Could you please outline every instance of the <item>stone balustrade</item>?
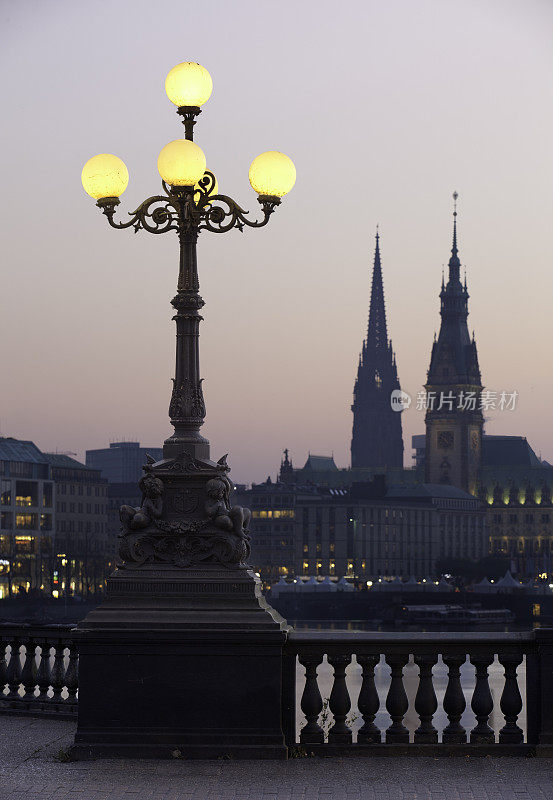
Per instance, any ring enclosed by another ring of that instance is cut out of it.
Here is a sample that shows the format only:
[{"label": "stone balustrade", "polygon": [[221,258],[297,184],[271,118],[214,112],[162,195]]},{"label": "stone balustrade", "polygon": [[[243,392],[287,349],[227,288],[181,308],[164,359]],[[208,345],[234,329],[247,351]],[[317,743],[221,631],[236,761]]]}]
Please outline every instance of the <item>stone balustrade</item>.
[{"label": "stone balustrade", "polygon": [[[544,753],[553,743],[553,631],[546,629],[519,633],[464,632],[408,633],[291,631],[285,648],[284,691],[284,727],[288,746],[311,752],[332,755],[347,750],[380,752],[510,754],[539,751]],[[440,659],[447,674],[447,683],[441,705],[448,722],[439,731],[433,721],[439,706],[432,672]],[[461,682],[461,669],[466,662],[472,670],[472,685],[467,689],[475,723],[468,730],[460,723],[468,703]],[[497,710],[490,688],[489,668],[496,658],[504,676]],[[390,667],[385,702],[377,690],[374,671],[383,661]],[[415,697],[409,702],[404,683],[404,671],[409,662],[417,668]],[[331,692],[324,701],[319,682],[324,659],[333,670]],[[304,718],[298,734],[297,726],[296,691],[298,678],[302,683],[300,707]],[[357,674],[355,697],[348,683],[346,669],[356,663]],[[489,723],[493,712],[502,714],[503,724],[496,732]],[[523,662],[525,667],[524,706],[517,673]],[[415,711],[418,725],[410,732],[404,720]],[[383,727],[374,723],[385,707],[389,722]]]},{"label": "stone balustrade", "polygon": [[74,625],[49,625],[41,626],[2,624],[0,628],[0,682],[2,689],[0,696],[0,711],[6,713],[49,716],[60,718],[74,718],[77,712],[78,672],[78,655],[73,633]]},{"label": "stone balustrade", "polygon": [[[391,633],[369,632],[290,631],[283,652],[282,722],[286,745],[297,754],[314,753],[332,755],[345,752],[435,754],[461,753],[482,754],[533,754],[553,755],[553,628],[507,633],[475,632]],[[73,718],[77,711],[78,679],[77,640],[73,626],[56,625],[36,626],[0,624],[0,639],[3,656],[0,660],[0,712]],[[501,686],[494,699],[489,680],[490,665],[501,665]],[[332,670],[331,689],[326,700],[320,690],[321,670]],[[438,663],[446,677],[445,691],[436,692],[435,673]],[[416,690],[406,691],[405,670],[409,663],[412,682],[416,670]],[[465,728],[461,721],[468,704],[472,710],[473,724]],[[441,727],[434,724],[438,709],[446,722]],[[380,694],[374,675],[380,669]],[[466,670],[464,691],[461,681],[461,669]],[[382,676],[386,678],[385,699],[382,694]],[[496,721],[495,731],[490,723],[492,715]]]}]

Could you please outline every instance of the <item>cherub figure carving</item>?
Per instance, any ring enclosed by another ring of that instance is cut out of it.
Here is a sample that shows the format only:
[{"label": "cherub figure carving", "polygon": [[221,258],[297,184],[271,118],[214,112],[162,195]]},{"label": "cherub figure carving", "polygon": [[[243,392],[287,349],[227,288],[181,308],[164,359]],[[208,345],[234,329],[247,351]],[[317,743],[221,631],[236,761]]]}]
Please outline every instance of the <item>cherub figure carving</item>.
[{"label": "cherub figure carving", "polygon": [[139,507],[132,507],[128,505],[121,506],[119,513],[124,532],[128,532],[146,528],[155,520],[160,518],[162,513],[162,500],[163,484],[160,479],[151,474],[146,474],[140,480],[138,485],[142,492],[142,505]]},{"label": "cherub figure carving", "polygon": [[251,515],[250,509],[238,506],[230,507],[229,497],[230,489],[230,484],[224,477],[210,479],[206,485],[206,489],[208,497],[204,506],[206,513],[216,526],[227,531],[232,531],[237,535],[242,537],[248,532]]}]

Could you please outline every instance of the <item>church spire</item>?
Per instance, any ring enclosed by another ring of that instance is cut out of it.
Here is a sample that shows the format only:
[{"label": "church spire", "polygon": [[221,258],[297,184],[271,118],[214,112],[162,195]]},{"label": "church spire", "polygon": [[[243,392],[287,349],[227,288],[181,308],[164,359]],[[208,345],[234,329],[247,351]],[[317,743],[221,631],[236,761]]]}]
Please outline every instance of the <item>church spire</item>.
[{"label": "church spire", "polygon": [[403,448],[401,414],[392,407],[391,399],[394,392],[400,390],[397,372],[397,364],[391,341],[388,340],[382,274],[379,231],[377,226],[372,279],[367,337],[363,344],[360,362],[355,383],[352,409],[354,416],[351,449],[353,468],[401,468],[403,464]]},{"label": "church spire", "polygon": [[388,344],[382,272],[379,239],[379,231],[377,225],[376,236],[376,242],[373,267],[369,317],[367,339],[367,349],[372,350],[382,348],[386,348]]}]

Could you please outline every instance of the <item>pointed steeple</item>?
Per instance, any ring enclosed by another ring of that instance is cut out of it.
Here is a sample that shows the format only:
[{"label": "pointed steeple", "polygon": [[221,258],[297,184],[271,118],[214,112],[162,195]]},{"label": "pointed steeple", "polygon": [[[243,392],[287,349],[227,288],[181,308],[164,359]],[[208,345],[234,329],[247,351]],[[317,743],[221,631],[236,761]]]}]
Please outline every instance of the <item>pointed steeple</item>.
[{"label": "pointed steeple", "polygon": [[391,399],[392,393],[400,388],[397,372],[397,365],[391,341],[388,339],[382,273],[379,230],[377,226],[372,279],[367,337],[363,343],[361,359],[354,388],[354,398],[352,409],[354,416],[351,450],[353,467],[382,469],[388,467],[400,468],[403,463],[403,447],[401,423],[401,414],[392,408]]},{"label": "pointed steeple", "polygon": [[440,293],[442,322],[438,339],[433,349],[428,377],[429,383],[450,382],[455,376],[458,380],[452,382],[478,384],[480,380],[480,376],[475,348],[466,348],[471,343],[467,326],[469,296],[466,285],[460,282],[460,261],[458,251],[457,226],[457,205],[458,193],[454,191],[453,237],[449,267],[449,281]]},{"label": "pointed steeple", "polygon": [[449,260],[449,283],[455,283],[459,282],[460,260],[458,256],[457,235],[457,204],[458,194],[455,190],[453,194],[454,205],[453,218],[453,240],[451,252],[451,256]]},{"label": "pointed steeple", "polygon": [[439,398],[443,394],[457,398],[470,392],[475,399],[475,407],[468,407],[453,404],[453,407],[429,407],[426,414],[426,451],[425,478],[428,483],[449,483],[476,494],[479,478],[482,447],[482,413],[479,406],[479,398],[482,387],[475,339],[470,337],[467,322],[469,297],[465,280],[461,284],[457,228],[457,205],[458,193],[453,193],[453,232],[448,281],[440,293],[440,306],[441,323],[438,337],[434,336],[429,369],[427,376],[426,391]]},{"label": "pointed steeple", "polygon": [[379,231],[377,226],[376,235],[376,242],[373,266],[373,270],[367,340],[367,350],[386,348],[388,344],[387,337],[387,331],[381,261],[379,239]]}]

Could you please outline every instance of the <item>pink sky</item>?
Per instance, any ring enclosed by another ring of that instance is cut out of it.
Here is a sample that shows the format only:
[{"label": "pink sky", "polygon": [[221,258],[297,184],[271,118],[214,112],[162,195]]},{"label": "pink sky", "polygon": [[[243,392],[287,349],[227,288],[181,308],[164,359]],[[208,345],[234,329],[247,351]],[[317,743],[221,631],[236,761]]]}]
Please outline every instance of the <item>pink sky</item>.
[{"label": "pink sky", "polygon": [[[177,276],[177,237],[112,231],[80,186],[81,165],[97,152],[112,152],[125,159],[132,179],[120,206],[123,214],[159,188],[156,159],[165,143],[184,134],[163,87],[167,70],[182,60],[198,60],[211,71],[215,87],[195,130],[221,188],[255,213],[258,206],[246,175],[253,156],[277,148],[294,158],[298,182],[265,230],[219,236],[202,233],[199,252],[201,292],[206,302],[200,347],[208,416],[204,429],[216,458],[228,451],[235,481],[261,480],[276,469],[284,446],[300,466],[309,452],[334,453],[337,463],[348,466],[353,382],[367,317],[375,225],[379,222],[389,330],[396,351],[402,387],[414,396],[424,383],[434,330],[438,328],[441,267],[449,259],[452,191],[459,191],[460,256],[467,269],[471,328],[476,332],[483,381],[488,389],[520,392],[517,411],[490,413],[487,432],[526,435],[538,453],[553,461],[551,342],[553,338],[552,287],[553,5],[545,0],[405,0],[349,2],[163,2],[3,2],[0,7],[3,128],[2,165],[1,434],[32,439],[41,447],[79,453],[125,437],[158,446],[170,431],[167,414],[174,357],[174,333],[170,307]],[[423,430],[423,414],[413,408],[404,414],[405,463],[410,463],[410,436]]]}]

